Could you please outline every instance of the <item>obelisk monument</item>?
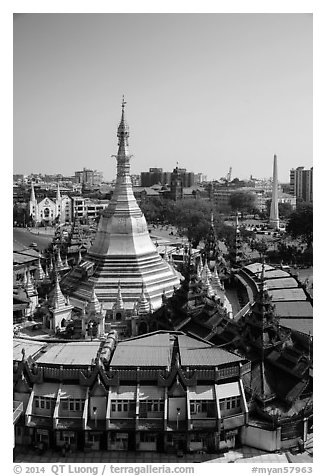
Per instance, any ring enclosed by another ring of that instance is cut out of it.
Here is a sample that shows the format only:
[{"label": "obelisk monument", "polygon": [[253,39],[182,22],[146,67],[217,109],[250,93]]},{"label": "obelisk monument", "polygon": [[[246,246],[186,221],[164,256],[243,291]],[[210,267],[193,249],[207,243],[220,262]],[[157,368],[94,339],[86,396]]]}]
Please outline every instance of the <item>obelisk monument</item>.
[{"label": "obelisk monument", "polygon": [[275,229],[279,229],[279,223],[278,202],[278,183],[277,162],[277,157],[278,156],[274,155],[273,174],[273,175],[272,198],[270,211],[269,226]]}]

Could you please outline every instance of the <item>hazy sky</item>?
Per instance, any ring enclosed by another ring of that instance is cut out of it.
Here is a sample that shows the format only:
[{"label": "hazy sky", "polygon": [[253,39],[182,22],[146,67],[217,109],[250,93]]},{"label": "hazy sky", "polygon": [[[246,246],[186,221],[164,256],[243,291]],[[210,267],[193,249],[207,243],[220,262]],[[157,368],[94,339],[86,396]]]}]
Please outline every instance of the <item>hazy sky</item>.
[{"label": "hazy sky", "polygon": [[120,119],[122,93],[127,98],[126,117],[130,127],[130,151],[134,156],[131,166],[132,174],[157,166],[171,171],[177,164],[197,173],[202,172],[210,178],[224,177],[232,165],[232,177],[272,177],[273,153],[278,155],[279,180],[289,181],[289,169],[298,166],[312,167],[312,14],[135,14],[20,14],[14,16],[14,173],[59,173],[70,175],[84,167],[102,170],[106,179],[114,178],[116,165],[111,155],[117,152],[116,130]]}]

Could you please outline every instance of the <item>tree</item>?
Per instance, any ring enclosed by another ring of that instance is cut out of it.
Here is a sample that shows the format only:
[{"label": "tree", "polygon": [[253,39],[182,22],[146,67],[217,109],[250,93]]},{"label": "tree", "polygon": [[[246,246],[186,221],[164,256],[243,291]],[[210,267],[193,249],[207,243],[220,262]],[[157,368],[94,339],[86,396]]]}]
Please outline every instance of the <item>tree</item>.
[{"label": "tree", "polygon": [[[287,202],[282,203],[282,202],[278,204],[279,215],[281,219],[282,218],[285,219],[289,217],[293,211],[293,208],[291,204]],[[270,199],[266,201],[266,214],[268,218],[270,215],[271,201]]]},{"label": "tree", "polygon": [[211,207],[209,203],[200,199],[196,200],[190,199],[189,200],[185,199],[175,203],[175,206],[172,212],[175,216],[170,216],[170,222],[176,226],[177,226],[179,234],[185,235],[192,244],[193,247],[197,247],[200,241],[208,234],[210,226],[210,221]]},{"label": "tree", "polygon": [[245,212],[249,213],[254,211],[256,207],[256,199],[255,195],[251,192],[244,191],[241,191],[237,192],[233,192],[230,196],[229,203],[233,211],[239,211],[243,213]]},{"label": "tree", "polygon": [[313,208],[312,204],[308,203],[302,203],[290,216],[289,221],[287,225],[286,230],[293,238],[300,238],[306,243],[308,248],[312,245],[313,239]]}]

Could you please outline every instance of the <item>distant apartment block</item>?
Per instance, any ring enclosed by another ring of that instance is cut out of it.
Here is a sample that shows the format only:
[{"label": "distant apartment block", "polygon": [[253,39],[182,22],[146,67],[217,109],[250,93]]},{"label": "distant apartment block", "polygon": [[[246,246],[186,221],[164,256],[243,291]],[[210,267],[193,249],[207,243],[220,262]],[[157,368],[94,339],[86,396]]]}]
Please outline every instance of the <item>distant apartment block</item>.
[{"label": "distant apartment block", "polygon": [[83,170],[79,171],[75,171],[75,179],[77,183],[80,183],[84,185],[94,186],[95,185],[100,185],[103,181],[103,172],[95,170],[88,169],[84,167]]},{"label": "distant apartment block", "polygon": [[198,174],[194,174],[194,183],[196,184],[200,184],[204,182],[207,182],[207,175],[205,175],[202,173],[196,173]]},{"label": "distant apartment block", "polygon": [[[171,185],[173,172],[163,172],[163,168],[150,168],[148,172],[141,172],[141,187],[150,187],[159,183],[162,185]],[[177,167],[179,172],[183,187],[192,187],[195,182],[195,174],[192,172],[187,172],[187,169]]]},{"label": "distant apartment block", "polygon": [[302,200],[306,202],[313,202],[313,166],[309,169],[305,170],[304,167],[298,167],[298,168],[290,170],[290,190],[291,194],[297,198]]},{"label": "distant apartment block", "polygon": [[72,197],[72,201],[73,205],[72,208],[73,216],[81,219],[86,218],[91,220],[97,218],[99,214],[103,209],[107,207],[109,200],[97,200],[88,198],[80,197]]}]

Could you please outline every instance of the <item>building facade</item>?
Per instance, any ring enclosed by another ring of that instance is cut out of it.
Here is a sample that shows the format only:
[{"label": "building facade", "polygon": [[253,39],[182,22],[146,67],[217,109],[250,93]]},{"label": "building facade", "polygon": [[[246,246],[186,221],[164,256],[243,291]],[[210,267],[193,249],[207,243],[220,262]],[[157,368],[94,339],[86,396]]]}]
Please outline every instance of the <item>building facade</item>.
[{"label": "building facade", "polygon": [[104,210],[107,206],[109,204],[109,200],[92,199],[79,196],[73,196],[72,199],[72,209],[73,217],[77,217],[80,219],[85,219],[93,220],[99,216],[100,212]]},{"label": "building facade", "polygon": [[306,202],[313,202],[313,168],[306,170],[302,167],[298,167],[298,168],[290,170],[290,190],[292,195],[296,196],[297,199],[300,199]]},{"label": "building facade", "polygon": [[103,182],[103,172],[85,168],[84,166],[83,170],[75,172],[75,179],[77,183],[81,183],[81,184],[90,186],[99,185]]},{"label": "building facade", "polygon": [[234,354],[218,348],[207,342],[190,337],[181,332],[160,332],[116,343],[106,346],[106,342],[50,343],[14,340],[14,399],[17,409],[21,404],[23,408],[15,424],[15,443],[25,445],[42,443],[48,447],[62,447],[66,443],[73,449],[137,451],[208,451],[215,452],[221,449],[232,448],[240,438],[241,429],[248,421],[248,410],[242,382],[242,375],[250,369],[250,363]]},{"label": "building facade", "polygon": [[57,185],[56,199],[52,199],[47,196],[41,199],[37,199],[35,195],[34,186],[32,181],[30,199],[28,204],[30,217],[35,224],[51,225],[55,223],[63,223],[71,221],[72,213],[72,205],[71,198],[67,195],[61,195],[59,183]]},{"label": "building facade", "polygon": [[[166,185],[171,186],[173,181],[173,177],[176,169],[173,170],[173,172],[163,172],[163,168],[150,168],[148,172],[141,172],[141,187],[150,187],[157,184]],[[187,169],[177,167],[183,187],[192,187],[195,183],[195,174],[192,172],[187,172]]]}]

